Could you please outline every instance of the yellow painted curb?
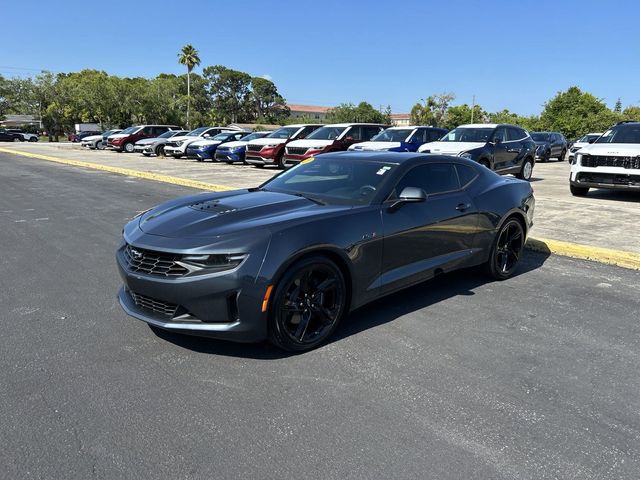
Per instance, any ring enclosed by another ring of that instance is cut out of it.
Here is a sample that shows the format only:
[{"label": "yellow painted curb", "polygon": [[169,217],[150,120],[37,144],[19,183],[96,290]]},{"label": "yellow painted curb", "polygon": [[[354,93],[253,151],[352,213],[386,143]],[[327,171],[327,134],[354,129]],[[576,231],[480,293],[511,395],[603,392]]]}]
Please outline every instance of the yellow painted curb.
[{"label": "yellow painted curb", "polygon": [[119,167],[103,165],[94,163],[68,159],[21,151],[4,148],[0,148],[0,152],[34,158],[71,166],[81,167],[129,176],[189,187],[205,190],[214,191],[223,191],[235,189],[232,187],[193,180],[149,172],[141,171]]},{"label": "yellow painted curb", "polygon": [[589,260],[598,262],[636,270],[640,270],[640,253],[616,250],[555,240],[530,237],[527,241],[526,247],[531,250],[550,254],[548,253],[579,259]]},{"label": "yellow painted curb", "polygon": [[[551,254],[598,262],[636,270],[640,270],[640,254],[632,252],[621,251],[548,239],[530,237],[527,241],[526,247],[531,250]],[[61,164],[87,168],[134,177],[211,191],[223,191],[232,190],[233,187],[213,184],[171,176],[129,169],[43,155],[4,148],[0,148],[0,152],[12,154],[54,162]]]}]

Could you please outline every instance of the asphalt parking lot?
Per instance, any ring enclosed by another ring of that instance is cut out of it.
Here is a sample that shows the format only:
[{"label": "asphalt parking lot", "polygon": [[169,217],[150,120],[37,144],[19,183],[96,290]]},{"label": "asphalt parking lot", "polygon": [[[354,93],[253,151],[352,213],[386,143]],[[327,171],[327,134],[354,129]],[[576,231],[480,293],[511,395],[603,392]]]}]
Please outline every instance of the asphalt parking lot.
[{"label": "asphalt parking lot", "polygon": [[[0,348],[0,470],[5,478],[236,478],[625,479],[640,478],[639,325],[640,272],[600,264],[528,252],[517,276],[504,283],[491,282],[474,270],[446,276],[383,299],[350,315],[330,344],[309,353],[291,356],[268,345],[240,345],[161,333],[123,314],[114,297],[119,283],[113,254],[124,222],[136,212],[193,189],[0,153],[0,214],[2,334]],[[538,173],[567,166],[547,164]]]},{"label": "asphalt parking lot", "polygon": [[[602,190],[592,190],[587,198],[576,198],[569,193],[568,182],[570,165],[566,162],[552,162],[535,164],[532,181],[536,197],[536,215],[532,235],[541,238],[571,242],[579,244],[629,252],[640,253],[640,229],[629,227],[640,224],[640,193]],[[10,149],[94,163],[101,165],[124,168],[200,181],[222,186],[244,188],[258,185],[279,171],[271,167],[259,169],[252,166],[230,165],[183,159],[146,157],[138,154],[125,154],[108,151],[87,151],[75,144],[44,144],[21,143],[8,145]]]}]

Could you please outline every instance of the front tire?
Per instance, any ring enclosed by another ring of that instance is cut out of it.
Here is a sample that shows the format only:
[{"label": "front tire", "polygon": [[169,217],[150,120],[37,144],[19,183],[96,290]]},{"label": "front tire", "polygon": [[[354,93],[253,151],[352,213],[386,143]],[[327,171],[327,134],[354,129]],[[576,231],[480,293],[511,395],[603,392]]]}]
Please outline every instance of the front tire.
[{"label": "front tire", "polygon": [[163,157],[165,156],[164,147],[165,146],[161,145],[155,148],[155,155],[158,157]]},{"label": "front tire", "polygon": [[342,273],[335,263],[323,256],[314,256],[302,259],[289,267],[279,281],[269,312],[269,338],[272,343],[285,350],[299,352],[310,350],[322,344],[336,329],[346,309],[347,297],[346,283]]},{"label": "front tire", "polygon": [[564,161],[566,154],[566,150],[562,150],[561,155],[558,157],[558,161],[562,162],[563,161]]},{"label": "front tire", "polygon": [[134,151],[134,144],[130,142],[124,145],[123,150],[127,153],[133,153]]},{"label": "front tire", "polygon": [[102,150],[106,149],[104,144],[103,141],[98,141],[95,146],[95,149]]},{"label": "front tire", "polygon": [[573,196],[583,197],[586,196],[589,191],[589,187],[581,187],[570,184],[570,191]]},{"label": "front tire", "polygon": [[38,140],[38,138],[36,137],[30,137],[29,142],[37,142]]},{"label": "front tire", "polygon": [[515,272],[523,252],[525,238],[524,229],[520,221],[515,218],[510,218],[503,224],[495,238],[492,247],[489,259],[486,265],[487,273],[493,278],[497,280],[504,280],[510,277]]},{"label": "front tire", "polygon": [[526,158],[524,161],[520,171],[516,176],[521,179],[528,181],[530,181],[530,180],[532,176],[534,161],[530,158]]}]

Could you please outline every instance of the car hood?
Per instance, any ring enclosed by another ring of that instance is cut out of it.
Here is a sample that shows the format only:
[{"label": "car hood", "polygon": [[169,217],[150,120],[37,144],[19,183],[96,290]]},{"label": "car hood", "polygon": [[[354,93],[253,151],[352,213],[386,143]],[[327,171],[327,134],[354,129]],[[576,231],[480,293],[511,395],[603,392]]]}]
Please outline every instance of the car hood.
[{"label": "car hood", "polygon": [[224,143],[223,147],[230,149],[238,148],[240,147],[244,147],[250,142],[242,141],[231,141],[233,142],[228,142]]},{"label": "car hood", "polygon": [[603,143],[601,144],[588,144],[580,149],[580,153],[593,155],[614,156],[638,156],[640,153],[640,144]]},{"label": "car hood", "polygon": [[456,155],[474,149],[483,147],[487,143],[481,142],[431,142],[421,146],[418,150],[418,152],[422,152],[428,150],[432,153],[447,155]]},{"label": "car hood", "polygon": [[136,142],[136,145],[147,145],[152,144],[158,141],[158,138],[145,138],[147,139],[142,139]]},{"label": "car hood", "polygon": [[366,150],[373,151],[386,150],[392,148],[397,148],[402,146],[402,142],[382,141],[370,141],[366,142],[363,142],[352,145],[348,150]]},{"label": "car hood", "polygon": [[167,140],[174,142],[172,141],[180,141],[191,140],[193,141],[198,140],[203,138],[199,136],[198,137],[192,136],[191,136],[174,136]]},{"label": "car hood", "polygon": [[296,140],[289,143],[286,147],[299,147],[304,148],[317,147],[321,147],[323,148],[330,145],[334,143],[334,140],[324,140],[320,139],[316,140],[310,139],[299,139],[301,140]]},{"label": "car hood", "polygon": [[281,144],[286,142],[290,139],[267,138],[260,138],[249,142],[249,144],[256,145]]},{"label": "car hood", "polygon": [[109,139],[113,139],[124,138],[128,137],[133,134],[113,134],[108,137]]},{"label": "car hood", "polygon": [[180,198],[161,205],[142,215],[139,220],[139,228],[146,234],[173,238],[202,237],[213,238],[217,236],[271,226],[277,223],[309,218],[351,208],[350,206],[323,206],[301,197],[283,193],[245,190],[213,193]]},{"label": "car hood", "polygon": [[194,142],[190,143],[190,146],[195,147],[204,147],[214,145],[218,145],[222,143],[220,140],[199,140]]},{"label": "car hood", "polygon": [[85,137],[82,140],[83,142],[86,141],[88,142],[96,140],[100,140],[103,138],[102,135],[93,135]]}]

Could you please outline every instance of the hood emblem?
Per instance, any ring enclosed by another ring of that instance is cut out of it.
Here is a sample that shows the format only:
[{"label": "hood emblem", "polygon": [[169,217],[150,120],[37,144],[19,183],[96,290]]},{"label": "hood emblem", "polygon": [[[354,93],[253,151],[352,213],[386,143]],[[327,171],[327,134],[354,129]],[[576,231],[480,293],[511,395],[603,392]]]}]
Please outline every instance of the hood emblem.
[{"label": "hood emblem", "polygon": [[131,256],[136,260],[139,260],[143,258],[143,253],[133,248],[131,248],[130,251]]}]

